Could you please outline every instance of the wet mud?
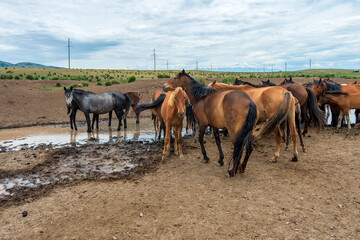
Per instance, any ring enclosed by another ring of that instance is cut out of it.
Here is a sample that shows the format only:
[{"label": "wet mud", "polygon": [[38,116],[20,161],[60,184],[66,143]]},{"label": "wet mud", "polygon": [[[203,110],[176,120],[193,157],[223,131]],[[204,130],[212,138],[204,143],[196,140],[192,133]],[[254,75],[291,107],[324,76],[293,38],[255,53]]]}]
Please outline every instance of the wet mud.
[{"label": "wet mud", "polygon": [[[1,208],[31,200],[47,193],[56,186],[61,186],[73,184],[82,181],[100,180],[101,181],[119,179],[130,179],[138,177],[157,168],[157,166],[161,158],[161,144],[154,142],[128,142],[127,141],[112,144],[108,143],[102,144],[86,144],[79,147],[65,147],[57,149],[45,151],[42,157],[44,161],[32,167],[19,170],[0,171],[0,204]],[[38,158],[40,153],[35,151],[34,153],[22,152],[26,157],[27,161]]]}]

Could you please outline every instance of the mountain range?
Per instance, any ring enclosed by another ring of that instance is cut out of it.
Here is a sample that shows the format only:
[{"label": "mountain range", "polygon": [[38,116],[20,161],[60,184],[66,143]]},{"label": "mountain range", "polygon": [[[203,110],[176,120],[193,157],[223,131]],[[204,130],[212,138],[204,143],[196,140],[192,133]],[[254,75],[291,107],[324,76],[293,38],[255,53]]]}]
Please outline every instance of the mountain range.
[{"label": "mountain range", "polygon": [[14,64],[8,62],[2,61],[0,61],[0,67],[11,67],[28,68],[51,68],[60,69],[63,67],[48,66],[40,64],[28,62],[22,62]]}]

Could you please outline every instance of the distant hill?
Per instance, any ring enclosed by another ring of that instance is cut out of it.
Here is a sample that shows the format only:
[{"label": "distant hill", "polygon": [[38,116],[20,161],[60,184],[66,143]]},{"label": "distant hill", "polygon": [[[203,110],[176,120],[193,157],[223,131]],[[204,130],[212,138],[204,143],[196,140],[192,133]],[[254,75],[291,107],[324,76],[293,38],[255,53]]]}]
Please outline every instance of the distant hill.
[{"label": "distant hill", "polygon": [[11,67],[28,68],[49,68],[60,69],[63,67],[48,66],[40,64],[28,62],[22,62],[14,64],[8,62],[2,61],[0,61],[0,67]]}]

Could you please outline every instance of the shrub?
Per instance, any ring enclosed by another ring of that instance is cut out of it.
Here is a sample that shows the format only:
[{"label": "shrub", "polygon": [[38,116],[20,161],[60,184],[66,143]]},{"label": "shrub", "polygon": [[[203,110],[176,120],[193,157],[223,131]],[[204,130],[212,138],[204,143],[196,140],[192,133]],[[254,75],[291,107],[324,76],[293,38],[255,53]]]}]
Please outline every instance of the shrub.
[{"label": "shrub", "polygon": [[33,80],[34,79],[33,75],[29,74],[28,74],[24,77],[29,80]]},{"label": "shrub", "polygon": [[232,84],[234,81],[234,77],[233,76],[230,76],[223,78],[221,82],[227,84]]},{"label": "shrub", "polygon": [[198,79],[200,83],[204,86],[205,86],[205,81],[201,78]]},{"label": "shrub", "polygon": [[56,85],[56,87],[61,87],[61,83],[59,82],[57,82]]},{"label": "shrub", "polygon": [[170,76],[166,74],[158,74],[157,77],[160,78],[170,78]]},{"label": "shrub", "polygon": [[136,81],[136,80],[135,76],[130,76],[128,79],[128,83],[130,83]]},{"label": "shrub", "polygon": [[88,87],[89,85],[89,83],[87,82],[82,82],[82,86],[84,87]]},{"label": "shrub", "polygon": [[105,82],[105,86],[111,86],[112,84],[113,83],[109,80],[108,80],[106,81]]},{"label": "shrub", "polygon": [[112,84],[120,84],[120,82],[116,80],[112,80],[112,82],[111,80]]},{"label": "shrub", "polygon": [[13,79],[13,76],[11,75],[7,75],[6,78],[9,79]]},{"label": "shrub", "polygon": [[76,83],[74,83],[70,85],[69,88],[71,87],[74,88],[78,86],[78,84]]},{"label": "shrub", "polygon": [[103,84],[101,81],[97,81],[97,85],[100,86],[104,85]]},{"label": "shrub", "polygon": [[14,79],[19,80],[21,78],[17,75],[15,75]]},{"label": "shrub", "polygon": [[43,81],[46,77],[45,76],[41,76],[41,78]]}]

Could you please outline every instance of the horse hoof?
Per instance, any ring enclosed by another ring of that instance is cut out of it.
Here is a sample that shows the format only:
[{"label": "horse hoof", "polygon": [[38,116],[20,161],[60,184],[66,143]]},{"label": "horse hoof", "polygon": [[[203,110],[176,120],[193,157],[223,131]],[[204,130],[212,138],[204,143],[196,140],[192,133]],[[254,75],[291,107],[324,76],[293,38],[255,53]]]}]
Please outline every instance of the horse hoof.
[{"label": "horse hoof", "polygon": [[205,163],[209,163],[209,158],[204,158],[203,161]]},{"label": "horse hoof", "polygon": [[298,160],[297,156],[296,156],[292,158],[291,161],[292,162],[297,162]]},{"label": "horse hoof", "polygon": [[229,177],[233,177],[233,173],[230,171],[229,170],[226,174],[226,177],[231,178]]},{"label": "horse hoof", "polygon": [[287,147],[285,147],[284,151],[288,151],[290,149]]},{"label": "horse hoof", "polygon": [[278,161],[274,159],[270,159],[269,162],[272,163],[276,163]]},{"label": "horse hoof", "polygon": [[180,160],[183,161],[185,160],[184,156],[180,156]]},{"label": "horse hoof", "polygon": [[306,153],[309,151],[305,148],[303,148],[303,152]]},{"label": "horse hoof", "polygon": [[173,153],[177,156],[180,154],[178,153],[180,152],[176,151]]},{"label": "horse hoof", "polygon": [[222,161],[218,161],[217,166],[223,166],[224,164],[224,162]]}]

